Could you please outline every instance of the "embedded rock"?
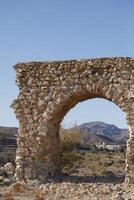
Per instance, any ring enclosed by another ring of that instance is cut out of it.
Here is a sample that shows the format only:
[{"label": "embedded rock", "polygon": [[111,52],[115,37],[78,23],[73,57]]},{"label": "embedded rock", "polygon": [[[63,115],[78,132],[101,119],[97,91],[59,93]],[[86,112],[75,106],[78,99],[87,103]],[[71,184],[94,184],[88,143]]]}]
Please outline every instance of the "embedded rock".
[{"label": "embedded rock", "polygon": [[6,163],[4,166],[4,173],[9,176],[14,174],[15,168],[13,164],[9,162],[10,163]]}]

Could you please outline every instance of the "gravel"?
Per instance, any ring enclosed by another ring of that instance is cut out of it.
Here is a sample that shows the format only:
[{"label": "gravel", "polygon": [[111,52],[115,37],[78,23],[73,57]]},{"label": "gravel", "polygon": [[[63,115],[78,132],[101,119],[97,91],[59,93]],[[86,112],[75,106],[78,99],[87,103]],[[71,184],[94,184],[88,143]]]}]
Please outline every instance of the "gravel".
[{"label": "gravel", "polygon": [[[6,187],[0,188],[0,200],[6,200],[7,199],[3,196],[12,196],[14,200],[22,200],[26,199],[31,200],[134,200],[134,185],[130,185],[126,187],[123,183],[119,184],[105,183],[107,184],[101,183],[81,183],[61,182],[57,183],[55,182],[51,182],[53,183],[41,184],[40,186],[36,186],[24,185],[23,188],[24,190],[20,192],[21,191],[17,192],[14,188],[14,192],[12,188],[8,194],[9,188]],[[7,194],[5,193],[7,190]]]}]

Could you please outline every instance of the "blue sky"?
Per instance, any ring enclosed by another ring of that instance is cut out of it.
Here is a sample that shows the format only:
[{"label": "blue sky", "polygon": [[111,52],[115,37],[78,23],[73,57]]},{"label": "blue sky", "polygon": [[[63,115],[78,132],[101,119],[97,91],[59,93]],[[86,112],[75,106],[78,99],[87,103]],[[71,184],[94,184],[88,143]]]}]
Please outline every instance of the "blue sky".
[{"label": "blue sky", "polygon": [[[25,0],[21,1],[15,0],[5,0],[0,2],[0,95],[0,125],[7,126],[18,126],[17,121],[13,112],[9,106],[18,93],[18,89],[15,85],[15,73],[12,66],[18,62],[23,62],[34,60],[62,60],[66,59],[117,56],[125,56],[134,57],[134,0],[100,0],[67,0],[69,1],[61,0],[54,1],[50,0]],[[125,119],[123,114],[117,106],[109,102],[95,99],[96,100],[89,100],[77,105],[65,118],[63,124],[70,124],[76,122],[80,123],[84,121],[89,121],[100,120],[116,124],[121,127],[126,127]],[[99,107],[100,114],[96,109]]]}]

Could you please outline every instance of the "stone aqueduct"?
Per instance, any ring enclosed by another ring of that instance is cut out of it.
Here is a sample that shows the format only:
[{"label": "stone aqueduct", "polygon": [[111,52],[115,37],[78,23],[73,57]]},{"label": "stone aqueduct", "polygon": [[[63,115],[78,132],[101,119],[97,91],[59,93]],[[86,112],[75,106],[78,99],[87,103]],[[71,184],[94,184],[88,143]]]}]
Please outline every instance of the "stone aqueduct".
[{"label": "stone aqueduct", "polygon": [[19,121],[19,131],[17,141],[18,147],[16,157],[16,169],[15,176],[16,180],[25,179],[46,179],[50,174],[51,176],[60,171],[60,158],[61,154],[60,149],[60,142],[59,133],[60,125],[66,113],[78,103],[85,100],[98,97],[106,99],[113,102],[120,107],[125,114],[129,129],[129,139],[127,144],[126,163],[126,183],[134,183],[134,59],[121,57],[117,58],[101,58],[85,60],[58,61],[48,62],[37,62],[21,63],[14,66],[17,75],[16,82],[19,87],[20,91],[18,98],[11,104]]}]

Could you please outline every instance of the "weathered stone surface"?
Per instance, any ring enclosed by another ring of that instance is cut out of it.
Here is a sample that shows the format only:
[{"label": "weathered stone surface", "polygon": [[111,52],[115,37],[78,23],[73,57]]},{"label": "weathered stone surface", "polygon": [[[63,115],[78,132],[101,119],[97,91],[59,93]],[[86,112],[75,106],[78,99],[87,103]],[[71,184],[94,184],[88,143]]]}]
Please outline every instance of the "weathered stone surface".
[{"label": "weathered stone surface", "polygon": [[7,175],[13,175],[14,173],[15,168],[13,164],[9,162],[10,163],[6,163],[4,166],[4,173]]},{"label": "weathered stone surface", "polygon": [[25,167],[25,178],[28,179],[31,177],[31,171],[32,169],[27,167],[26,169]]},{"label": "weathered stone surface", "polygon": [[5,185],[7,185],[11,184],[12,181],[8,178],[5,178],[3,182],[4,182]]},{"label": "weathered stone surface", "polygon": [[0,183],[4,181],[4,177],[2,176],[0,176]]},{"label": "weathered stone surface", "polygon": [[134,63],[134,59],[122,57],[116,58],[101,58],[85,60],[58,61],[48,62],[37,62],[21,63],[14,66],[16,73],[16,82],[20,89],[20,93],[17,99],[11,104],[19,121],[20,125],[18,140],[18,147],[16,159],[16,170],[15,175],[16,179],[25,179],[23,178],[33,179],[33,177],[37,180],[41,171],[45,179],[49,176],[56,173],[60,170],[60,145],[59,132],[60,124],[68,111],[78,103],[85,100],[97,97],[106,99],[113,102],[121,108],[125,113],[130,132],[130,137],[128,143],[128,149],[126,159],[126,181],[134,183],[133,173],[134,174],[134,130]]}]

